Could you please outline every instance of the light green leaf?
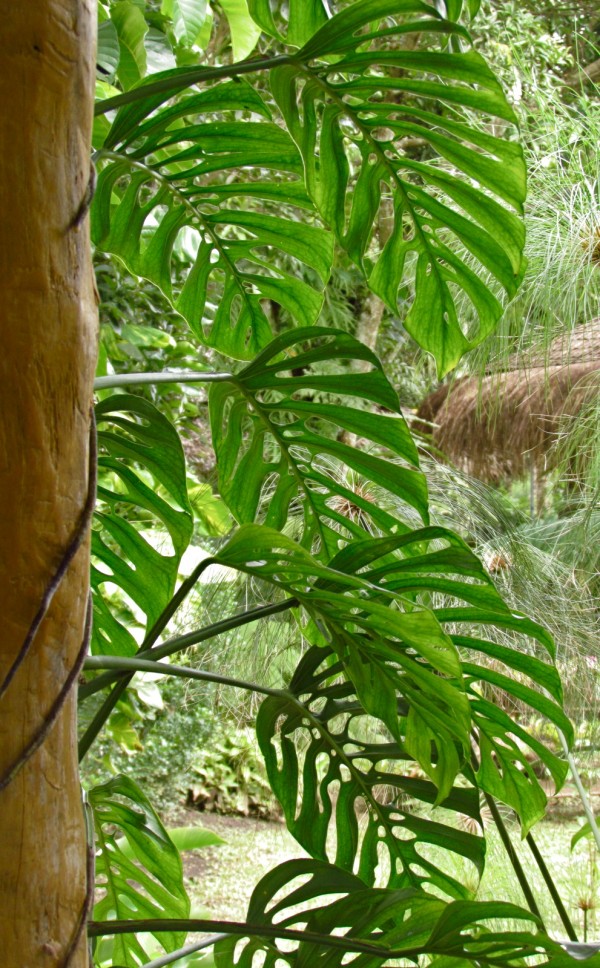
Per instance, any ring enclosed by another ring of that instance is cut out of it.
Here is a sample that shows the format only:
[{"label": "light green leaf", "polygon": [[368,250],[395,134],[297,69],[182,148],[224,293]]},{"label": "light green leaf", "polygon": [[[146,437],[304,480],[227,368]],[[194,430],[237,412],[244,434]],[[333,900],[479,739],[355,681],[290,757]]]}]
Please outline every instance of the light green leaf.
[{"label": "light green leaf", "polygon": [[249,56],[255,48],[262,31],[253,20],[248,9],[248,0],[220,0],[220,4],[227,18],[231,35],[232,50],[234,61],[242,60]]},{"label": "light green leaf", "polygon": [[121,328],[121,337],[136,347],[162,349],[175,346],[175,340],[168,332],[153,327],[126,323]]},{"label": "light green leaf", "polygon": [[576,832],[572,837],[570,843],[570,848],[572,852],[579,841],[586,838],[592,838],[592,830],[590,822],[585,822]]},{"label": "light green leaf", "polygon": [[329,15],[328,6],[326,0],[291,0],[286,6],[284,19],[281,8],[274,17],[269,0],[247,0],[250,13],[255,22],[268,34],[286,42],[291,45],[299,47],[306,43],[321,26],[327,22]]},{"label": "light green leaf", "polygon": [[207,18],[208,8],[208,0],[163,0],[162,7],[162,12],[173,19],[176,39],[190,47],[195,44]]},{"label": "light green leaf", "polygon": [[222,536],[231,530],[233,522],[226,505],[218,495],[214,494],[210,485],[205,483],[191,484],[188,490],[190,502],[202,532],[211,536]]},{"label": "light green leaf", "polygon": [[[204,827],[198,826],[166,828],[166,832],[171,842],[179,852],[200,849],[205,847],[222,845],[226,842],[214,832]],[[117,838],[117,845],[122,854],[129,859],[135,859],[135,852],[134,848],[125,837]]]},{"label": "light green leaf", "polygon": [[179,851],[185,851],[198,849],[209,846],[219,846],[227,843],[222,838],[213,831],[198,825],[198,826],[175,828],[169,828],[168,833],[172,842]]},{"label": "light green leaf", "polygon": [[148,27],[142,11],[132,0],[120,0],[111,7],[111,20],[117,30],[120,52],[119,64],[117,74],[119,81],[126,91],[144,77],[146,72],[146,53],[144,45],[144,39],[148,31]]}]

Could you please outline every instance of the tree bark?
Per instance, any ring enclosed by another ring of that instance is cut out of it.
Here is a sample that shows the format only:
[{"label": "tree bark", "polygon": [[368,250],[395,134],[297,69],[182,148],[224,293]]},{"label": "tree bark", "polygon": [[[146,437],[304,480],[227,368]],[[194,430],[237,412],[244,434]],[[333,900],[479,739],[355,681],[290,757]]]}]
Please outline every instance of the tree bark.
[{"label": "tree bark", "polygon": [[[86,900],[86,844],[76,757],[75,691],[71,687],[48,734],[42,729],[81,652],[87,608],[89,564],[89,527],[81,528],[89,484],[88,455],[93,378],[96,357],[97,319],[87,220],[75,217],[88,186],[94,82],[96,9],[93,0],[0,0],[0,87],[2,91],[0,193],[0,315],[2,330],[0,377],[0,683],[7,686],[0,700],[0,797],[0,932],[3,965],[7,968],[84,968],[88,953],[81,929]],[[17,669],[15,663],[49,585],[78,529],[87,532],[55,593],[28,652]],[[23,752],[37,734],[44,741],[24,764]]]}]

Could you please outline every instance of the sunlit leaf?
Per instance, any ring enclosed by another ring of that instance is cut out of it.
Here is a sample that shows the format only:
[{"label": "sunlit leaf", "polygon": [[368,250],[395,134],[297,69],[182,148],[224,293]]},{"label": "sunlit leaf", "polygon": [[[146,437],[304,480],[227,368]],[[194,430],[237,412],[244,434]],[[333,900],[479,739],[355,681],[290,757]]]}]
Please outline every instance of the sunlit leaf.
[{"label": "sunlit leaf", "polygon": [[162,0],[162,12],[173,19],[176,37],[188,46],[194,45],[206,20],[208,11],[208,0]]},{"label": "sunlit leaf", "polygon": [[233,56],[235,61],[242,60],[250,55],[255,48],[261,33],[261,29],[251,17],[248,7],[248,0],[220,0],[220,4],[227,18],[230,31]]},{"label": "sunlit leaf", "polygon": [[284,18],[281,10],[274,15],[272,4],[267,0],[248,0],[248,5],[251,15],[256,23],[268,34],[279,39],[284,39],[289,44],[302,47],[312,36],[328,19],[330,15],[326,0],[291,0],[286,6]]},{"label": "sunlit leaf", "polygon": [[145,76],[147,63],[144,39],[148,31],[148,27],[142,11],[139,6],[130,0],[121,0],[111,6],[110,15],[117,32],[120,54],[117,75],[120,82],[125,90],[130,88]]}]

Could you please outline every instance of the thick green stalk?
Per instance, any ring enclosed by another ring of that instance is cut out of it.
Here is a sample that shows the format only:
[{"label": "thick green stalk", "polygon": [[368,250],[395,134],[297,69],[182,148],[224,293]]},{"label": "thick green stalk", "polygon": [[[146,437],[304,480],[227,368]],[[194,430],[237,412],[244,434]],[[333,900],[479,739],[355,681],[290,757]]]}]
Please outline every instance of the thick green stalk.
[{"label": "thick green stalk", "polygon": [[[288,940],[303,943],[309,943],[350,953],[364,954],[376,958],[409,960],[415,962],[422,956],[447,955],[443,940],[440,945],[422,945],[395,949],[385,944],[377,945],[349,935],[340,936],[286,928],[275,925],[258,925],[242,922],[196,919],[148,919],[134,921],[114,920],[102,922],[88,921],[88,934],[90,938],[125,934],[157,932],[218,932],[230,936]],[[474,960],[477,964],[497,966],[504,963],[493,953],[489,956],[478,952]],[[522,957],[539,954],[539,949],[525,942],[522,946]],[[452,951],[456,958],[465,959],[469,956],[467,951]]]},{"label": "thick green stalk", "polygon": [[[140,650],[148,653],[155,661],[181,651],[191,646],[211,639],[219,635],[259,620],[288,610],[298,604],[295,599],[286,599],[285,601],[272,605],[259,607],[202,628],[184,635],[171,638],[162,644],[147,650]],[[121,679],[124,674],[114,674],[107,672],[80,686],[79,691],[79,700],[84,700],[112,683]],[[127,675],[128,682],[131,677]]]},{"label": "thick green stalk", "polygon": [[172,665],[144,659],[104,655],[89,657],[85,662],[85,669],[111,669],[134,674],[139,671],[221,684],[254,692],[269,696],[284,697],[288,695],[286,691],[272,688],[206,671],[185,666]]},{"label": "thick green stalk", "polygon": [[542,855],[531,833],[529,833],[526,839],[538,866],[568,936],[571,941],[578,942],[578,938],[574,928],[553,879]]},{"label": "thick green stalk", "polygon": [[186,383],[205,383],[226,382],[232,379],[232,374],[224,372],[219,373],[196,371],[188,371],[186,372],[154,372],[114,374],[96,378],[94,382],[94,390],[98,391],[123,386],[152,385],[173,383],[177,384]]},{"label": "thick green stalk", "polygon": [[[377,945],[347,936],[342,937],[265,925],[257,925],[241,922],[195,919],[149,919],[145,920],[127,921],[118,920],[103,922],[88,921],[88,934],[89,938],[122,934],[190,931],[199,932],[217,932],[240,937],[260,937],[312,943],[350,953],[361,953],[377,957],[394,957],[392,950],[389,946]],[[402,957],[411,958],[425,951],[419,947],[397,953]]]},{"label": "thick green stalk", "polygon": [[508,831],[494,800],[489,794],[485,793],[484,795],[510,861],[513,868],[529,909],[539,920],[541,927],[545,930],[541,913],[534,896],[519,858],[509,836]]}]

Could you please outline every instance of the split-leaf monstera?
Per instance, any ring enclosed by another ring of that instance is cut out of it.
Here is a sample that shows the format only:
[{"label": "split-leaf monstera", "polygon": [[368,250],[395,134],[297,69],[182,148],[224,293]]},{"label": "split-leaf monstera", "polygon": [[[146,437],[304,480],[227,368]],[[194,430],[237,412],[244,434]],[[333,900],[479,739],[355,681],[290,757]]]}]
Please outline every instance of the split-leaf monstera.
[{"label": "split-leaf monstera", "polygon": [[[466,30],[420,0],[360,0],[328,19],[320,2],[302,15],[292,3],[287,44],[296,45],[316,23],[322,24],[298,50],[230,68],[169,71],[145,87],[100,104],[102,112],[125,100],[96,156],[101,169],[92,222],[93,241],[163,288],[200,338],[231,357],[249,358],[268,341],[270,328],[263,302],[273,300],[301,326],[314,323],[321,307],[320,289],[327,278],[333,253],[330,233],[366,273],[372,288],[395,310],[406,262],[414,262],[416,295],[405,324],[420,345],[435,355],[441,373],[453,367],[466,350],[488,335],[501,315],[501,305],[488,283],[490,276],[510,297],[517,289],[523,266],[524,229],[518,216],[525,196],[525,170],[519,145],[486,132],[478,119],[512,125],[517,120],[493,74],[479,55],[469,49]],[[180,292],[173,293],[169,260],[183,227],[195,230],[197,249],[195,262]],[[473,304],[479,320],[478,333],[464,334],[457,315],[455,296],[460,290]],[[405,149],[406,140],[417,137],[433,153],[431,160],[415,160]],[[268,72],[271,93],[261,94],[239,75]],[[372,243],[372,227],[380,219],[386,220],[387,243],[379,254]],[[259,24],[278,34],[267,4],[257,5]],[[205,81],[207,86],[162,107],[177,90]],[[411,36],[427,39],[428,50],[412,50]]]},{"label": "split-leaf monstera", "polygon": [[[511,905],[470,903],[471,889],[452,860],[460,856],[478,876],[486,860],[479,797],[502,801],[517,813],[525,834],[543,813],[546,799],[538,765],[560,786],[566,765],[553,749],[529,734],[494,698],[502,694],[541,715],[569,738],[549,634],[525,616],[512,613],[464,540],[429,522],[427,487],[398,399],[377,356],[348,334],[318,325],[324,290],[337,245],[359,266],[372,290],[394,311],[408,280],[415,290],[405,327],[445,372],[492,330],[502,312],[501,293],[513,296],[523,271],[524,164],[517,142],[490,132],[516,121],[495,77],[471,45],[461,17],[476,14],[477,1],[367,0],[330,5],[321,0],[250,0],[237,11],[223,2],[226,17],[253,17],[248,50],[262,29],[258,55],[242,61],[166,70],[99,102],[95,161],[100,174],[91,217],[94,243],[161,288],[199,342],[233,362],[227,371],[119,375],[112,384],[186,381],[210,384],[209,407],[220,494],[237,525],[230,536],[177,587],[177,569],[192,530],[178,435],[147,401],[131,394],[104,396],[98,406],[101,485],[94,550],[97,630],[81,701],[103,698],[80,744],[85,753],[137,670],[219,682],[265,695],[256,726],[270,781],[293,835],[313,859],[289,862],[267,875],[253,893],[246,925],[189,920],[170,899],[157,870],[161,918],[91,922],[90,934],[119,936],[124,964],[148,962],[134,932],[168,933],[192,929],[225,932],[214,953],[217,965],[328,965],[378,965],[393,957],[494,963],[547,956],[547,965],[569,960],[544,935],[529,928],[533,916]],[[294,613],[303,655],[290,683],[277,688],[160,661],[225,632],[287,610]],[[213,565],[247,576],[263,603],[184,634],[160,640],[194,584]],[[144,618],[144,639],[139,647],[106,590],[116,584]],[[204,3],[165,4],[182,34],[206,30]],[[528,931],[497,934],[477,925],[495,918],[526,919]],[[464,332],[456,307],[466,295],[476,311],[478,329]],[[101,841],[99,870],[108,876],[120,857]],[[154,550],[145,529],[168,535],[168,552]],[[133,893],[129,916],[138,913],[139,891],[121,878],[120,891]],[[184,949],[156,962],[176,964]],[[91,803],[104,810],[102,792]]]}]

